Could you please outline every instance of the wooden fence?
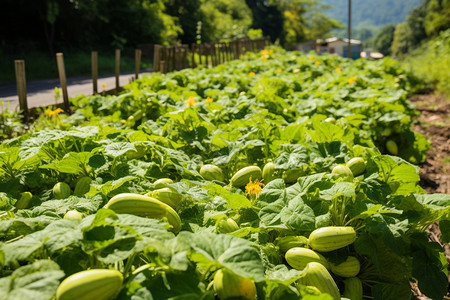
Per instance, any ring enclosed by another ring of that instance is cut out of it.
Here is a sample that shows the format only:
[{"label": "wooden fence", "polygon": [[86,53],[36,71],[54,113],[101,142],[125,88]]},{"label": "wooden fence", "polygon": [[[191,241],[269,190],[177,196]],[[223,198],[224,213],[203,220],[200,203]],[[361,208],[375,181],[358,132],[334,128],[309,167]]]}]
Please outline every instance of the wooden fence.
[{"label": "wooden fence", "polygon": [[214,43],[194,44],[189,45],[169,46],[155,45],[154,48],[153,71],[164,73],[191,67],[195,67],[199,65],[211,66],[215,66],[230,60],[237,59],[246,52],[252,52],[264,49],[269,43],[269,37],[254,39],[242,39],[236,40],[226,43]]},{"label": "wooden fence", "polygon": [[[168,46],[154,45],[153,54],[153,71],[164,73],[200,65],[213,66],[238,58],[245,52],[263,50],[269,43],[269,37],[257,39],[241,39],[228,42],[196,44],[173,46]],[[28,122],[30,114],[27,102],[27,98],[25,68],[25,61],[16,59],[15,64],[16,80],[20,110],[24,116],[25,122]],[[57,53],[56,56],[59,78],[63,97],[63,106],[65,111],[70,113],[69,96],[67,90],[67,81],[66,77],[63,53]],[[98,93],[98,54],[96,50],[91,53],[92,69],[93,95]],[[115,81],[116,85],[114,90],[116,94],[120,88],[119,84],[121,51],[118,48],[115,52]],[[135,49],[135,80],[139,77],[142,53],[142,49]]]}]

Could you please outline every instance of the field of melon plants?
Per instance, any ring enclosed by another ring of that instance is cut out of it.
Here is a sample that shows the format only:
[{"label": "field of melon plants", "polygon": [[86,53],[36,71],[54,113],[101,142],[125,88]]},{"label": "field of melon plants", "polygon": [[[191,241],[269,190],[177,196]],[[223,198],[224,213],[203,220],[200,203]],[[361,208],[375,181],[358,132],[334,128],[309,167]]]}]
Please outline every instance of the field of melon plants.
[{"label": "field of melon plants", "polygon": [[432,299],[443,299],[447,293],[448,277],[445,251],[437,242],[430,242],[425,231],[429,225],[438,222],[443,244],[450,240],[450,194],[427,194],[419,185],[419,163],[423,162],[429,143],[423,136],[410,130],[418,113],[407,99],[414,90],[414,82],[395,60],[353,61],[330,55],[303,54],[274,47],[213,68],[202,67],[164,74],[155,73],[131,83],[117,96],[97,95],[72,98],[74,113],[68,116],[57,109],[47,109],[27,134],[0,143],[0,299],[156,299],[196,300],[201,299],[379,299],[411,299],[411,282],[416,283],[422,292]]}]

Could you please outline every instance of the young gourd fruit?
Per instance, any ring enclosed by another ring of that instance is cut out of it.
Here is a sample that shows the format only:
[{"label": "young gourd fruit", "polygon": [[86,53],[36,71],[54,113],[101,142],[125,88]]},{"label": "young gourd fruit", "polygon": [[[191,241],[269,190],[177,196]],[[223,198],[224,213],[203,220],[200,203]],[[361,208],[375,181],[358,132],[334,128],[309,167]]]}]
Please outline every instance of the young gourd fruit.
[{"label": "young gourd fruit", "polygon": [[93,269],[91,270],[87,270],[76,273],[68,277],[63,281],[61,283],[57,289],[56,294],[56,300],[105,300],[114,299],[120,291],[122,289],[123,277],[121,273],[115,270],[103,269]]},{"label": "young gourd fruit", "polygon": [[230,181],[231,185],[234,187],[242,187],[248,184],[251,178],[253,181],[257,179],[260,180],[262,177],[262,173],[261,169],[257,166],[249,166],[241,169],[234,174]]},{"label": "young gourd fruit", "polygon": [[230,233],[239,230],[239,226],[238,225],[233,219],[229,218],[225,219],[223,219],[219,221],[216,225],[216,228],[217,232],[222,233]]},{"label": "young gourd fruit", "polygon": [[354,177],[352,172],[349,167],[348,167],[344,165],[336,165],[332,170],[332,174],[340,178],[343,178],[344,181],[352,182]]},{"label": "young gourd fruit", "polygon": [[161,178],[157,180],[153,183],[153,185],[155,189],[159,189],[167,187],[170,183],[171,184],[175,182],[171,179],[169,178]]},{"label": "young gourd fruit", "polygon": [[386,141],[386,148],[389,153],[393,155],[398,155],[398,147],[395,141],[391,140],[387,140],[389,141]]},{"label": "young gourd fruit", "polygon": [[309,239],[309,246],[314,250],[321,252],[328,252],[342,248],[351,244],[356,240],[356,233],[353,227],[347,226],[332,226],[326,227],[319,228],[315,230],[310,234]]},{"label": "young gourd fruit", "polygon": [[63,218],[67,220],[71,220],[80,221],[82,220],[82,214],[75,210],[69,210],[71,211],[67,211]]},{"label": "young gourd fruit", "polygon": [[29,208],[32,198],[32,194],[29,192],[23,192],[21,193],[21,197],[15,204],[16,208],[19,209],[24,209]]},{"label": "young gourd fruit", "polygon": [[286,237],[277,238],[275,242],[276,246],[279,248],[280,252],[284,254],[285,253],[290,249],[296,247],[306,247],[308,244],[308,240],[306,237],[302,236],[284,236]]},{"label": "young gourd fruit", "polygon": [[352,256],[348,256],[346,260],[346,261],[343,262],[339,264],[330,263],[330,268],[331,272],[339,276],[344,277],[354,277],[359,274],[360,268],[361,266],[359,261],[356,257]]},{"label": "young gourd fruit", "polygon": [[152,197],[172,207],[172,208],[176,209],[182,200],[183,196],[177,192],[174,188],[170,187],[165,187],[153,191],[151,194],[151,198]]},{"label": "young gourd fruit", "polygon": [[273,180],[275,177],[275,166],[273,162],[267,162],[263,168],[262,175],[264,184],[266,184]]},{"label": "young gourd fruit", "polygon": [[300,270],[304,269],[308,263],[313,262],[317,262],[328,268],[328,263],[325,257],[319,253],[313,250],[305,248],[299,247],[295,247],[288,250],[285,255],[285,258],[288,264],[295,269]]},{"label": "young gourd fruit", "polygon": [[339,300],[341,299],[339,290],[333,278],[326,268],[321,263],[315,262],[309,262],[303,271],[302,276],[297,283],[303,285],[316,287],[321,293],[326,293],[332,296],[333,300]]},{"label": "young gourd fruit", "polygon": [[55,184],[52,190],[53,191],[53,195],[55,199],[63,199],[68,198],[71,194],[71,189],[69,185],[67,183],[63,182],[59,182]]},{"label": "young gourd fruit", "polygon": [[73,195],[76,196],[81,196],[89,192],[90,188],[90,183],[91,185],[92,180],[90,177],[84,176],[79,179],[76,184]]},{"label": "young gourd fruit", "polygon": [[364,172],[366,168],[366,164],[363,158],[359,157],[354,157],[347,162],[346,165],[351,171],[353,175],[354,176],[358,176],[364,173]]},{"label": "young gourd fruit", "polygon": [[297,168],[295,169],[285,170],[282,174],[282,179],[287,183],[295,183],[300,176],[304,175],[303,169],[301,168]]},{"label": "young gourd fruit", "polygon": [[205,164],[207,165],[203,165],[200,170],[200,174],[205,180],[209,180],[210,181],[215,180],[223,182],[224,180],[224,176],[221,168],[215,165],[209,164]]},{"label": "young gourd fruit", "polygon": [[256,287],[254,283],[251,279],[240,276],[226,269],[221,269],[216,272],[214,277],[213,284],[214,289],[220,299],[224,300],[236,297],[241,297],[241,299],[246,299],[251,300],[255,299],[256,295]]},{"label": "young gourd fruit", "polygon": [[143,195],[131,193],[122,193],[111,198],[105,206],[105,208],[110,209],[119,214],[128,214],[159,219],[166,219],[171,226],[171,231],[178,233],[181,229],[181,220],[177,212],[173,208],[157,199]]},{"label": "young gourd fruit", "polygon": [[344,282],[345,287],[343,296],[349,299],[354,300],[362,300],[363,298],[363,289],[361,280],[357,277],[350,277],[352,278],[347,278]]}]

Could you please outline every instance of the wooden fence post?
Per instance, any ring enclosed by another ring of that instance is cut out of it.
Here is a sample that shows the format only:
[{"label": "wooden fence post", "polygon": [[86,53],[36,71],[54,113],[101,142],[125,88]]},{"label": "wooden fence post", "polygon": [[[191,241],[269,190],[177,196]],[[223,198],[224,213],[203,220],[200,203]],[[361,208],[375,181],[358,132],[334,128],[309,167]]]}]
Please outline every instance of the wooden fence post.
[{"label": "wooden fence post", "polygon": [[216,66],[217,64],[217,44],[213,42],[212,44],[211,42],[211,56],[212,66]]},{"label": "wooden fence post", "polygon": [[195,59],[196,55],[195,55],[197,51],[197,48],[195,43],[192,43],[191,46],[191,55],[192,59],[190,67],[195,68],[197,66],[196,63]]},{"label": "wooden fence post", "polygon": [[96,51],[92,51],[91,56],[92,72],[93,90],[93,94],[97,94],[98,92],[98,52]]},{"label": "wooden fence post", "polygon": [[161,46],[155,44],[154,46],[153,63],[153,72],[157,72],[160,71],[159,66],[160,66],[161,52]]},{"label": "wooden fence post", "polygon": [[164,62],[163,67],[164,65],[163,73],[165,73],[169,72],[170,68],[170,51],[169,46],[165,46],[164,49]]},{"label": "wooden fence post", "polygon": [[205,63],[206,67],[209,67],[209,56],[208,58],[210,50],[209,44],[204,44],[204,49],[205,59]]},{"label": "wooden fence post", "polygon": [[182,52],[181,54],[182,48],[179,46],[174,46],[174,57],[175,65],[174,63],[175,68],[174,69],[178,71],[179,70],[181,69],[181,60]]},{"label": "wooden fence post", "polygon": [[223,52],[223,43],[218,43],[218,60],[219,64],[220,64],[224,63]]},{"label": "wooden fence post", "polygon": [[63,95],[64,107],[64,109],[66,113],[70,114],[70,109],[69,98],[67,88],[66,74],[65,71],[64,60],[63,53],[57,53],[56,56],[57,60],[57,64],[60,82]]},{"label": "wooden fence post", "polygon": [[22,111],[24,115],[25,121],[26,122],[28,123],[29,118],[29,114],[27,100],[26,83],[25,68],[25,64],[24,60],[15,60],[15,67],[16,79],[17,91],[19,99],[19,103],[20,111]]},{"label": "wooden fence post", "polygon": [[158,63],[160,64],[159,69],[161,73],[166,73],[166,62],[163,60],[162,60]]},{"label": "wooden fence post", "polygon": [[115,93],[117,94],[119,90],[120,86],[119,80],[120,72],[120,59],[121,51],[120,49],[116,49],[115,52],[115,78],[116,88]]},{"label": "wooden fence post", "polygon": [[183,61],[183,67],[185,68],[189,68],[188,59],[189,47],[190,46],[185,44],[184,46]]},{"label": "wooden fence post", "polygon": [[240,58],[241,52],[242,49],[240,48],[242,47],[241,42],[239,39],[237,42],[236,40],[236,57],[234,58],[238,59]]},{"label": "wooden fence post", "polygon": [[170,71],[172,71],[176,70],[176,48],[178,47],[174,46],[171,46],[171,52],[170,50],[171,56],[171,67]]},{"label": "wooden fence post", "polygon": [[142,51],[141,49],[135,49],[135,79],[138,79],[139,77],[140,67],[141,63]]}]

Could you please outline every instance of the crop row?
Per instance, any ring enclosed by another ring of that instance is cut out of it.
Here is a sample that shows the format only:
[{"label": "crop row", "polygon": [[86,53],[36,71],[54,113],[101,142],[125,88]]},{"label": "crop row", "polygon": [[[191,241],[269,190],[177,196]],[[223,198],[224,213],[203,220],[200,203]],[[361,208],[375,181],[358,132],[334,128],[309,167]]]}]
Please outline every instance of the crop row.
[{"label": "crop row", "polygon": [[443,242],[449,241],[450,195],[428,194],[419,186],[418,163],[423,162],[429,144],[423,136],[410,130],[417,112],[407,99],[414,89],[414,80],[393,60],[353,61],[330,55],[303,54],[271,48],[213,68],[188,69],[166,74],[155,73],[131,83],[117,96],[81,96],[71,99],[75,113],[69,116],[49,109],[35,123],[48,129],[35,130],[0,144],[0,299],[28,299],[31,294],[37,299],[99,299],[227,299],[235,297],[246,299],[330,299],[371,297],[375,299],[411,299],[410,281],[415,281],[423,292],[433,299],[442,299],[447,289],[447,264],[442,246],[428,241],[425,229],[438,220]]}]

